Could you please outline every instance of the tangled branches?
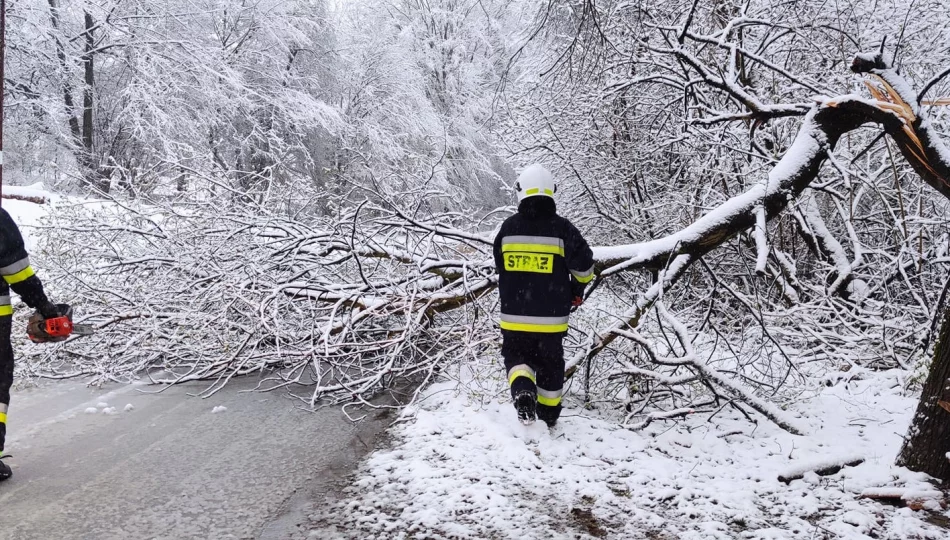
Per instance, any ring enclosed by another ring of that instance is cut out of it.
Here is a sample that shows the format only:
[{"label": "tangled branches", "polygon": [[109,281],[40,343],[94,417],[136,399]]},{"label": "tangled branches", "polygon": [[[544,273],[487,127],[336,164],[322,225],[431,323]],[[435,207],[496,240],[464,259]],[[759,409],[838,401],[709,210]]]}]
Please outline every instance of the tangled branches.
[{"label": "tangled branches", "polygon": [[270,374],[261,387],[268,390],[293,385],[308,385],[307,402],[362,400],[403,380],[429,376],[445,357],[462,354],[485,319],[472,318],[472,310],[453,312],[461,304],[479,305],[480,298],[495,285],[490,257],[483,254],[490,241],[455,229],[448,220],[409,221],[390,211],[366,204],[338,218],[307,223],[287,217],[242,215],[226,211],[181,212],[172,208],[133,208],[108,202],[93,209],[74,207],[55,213],[55,220],[45,231],[45,252],[70,255],[42,258],[43,274],[99,329],[95,336],[65,343],[61,352],[31,364],[34,371],[58,378],[91,373],[103,380],[124,380],[141,375],[163,385],[199,379],[214,381],[205,393],[213,393],[233,377],[263,370]]}]

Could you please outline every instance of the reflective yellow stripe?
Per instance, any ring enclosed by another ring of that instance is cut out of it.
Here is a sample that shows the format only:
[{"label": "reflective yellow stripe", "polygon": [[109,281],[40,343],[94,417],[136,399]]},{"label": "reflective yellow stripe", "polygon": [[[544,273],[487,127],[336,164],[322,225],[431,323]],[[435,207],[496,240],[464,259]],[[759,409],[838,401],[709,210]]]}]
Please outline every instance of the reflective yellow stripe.
[{"label": "reflective yellow stripe", "polygon": [[560,404],[562,397],[563,389],[553,390],[549,390],[539,387],[537,389],[538,398],[538,403],[542,405],[554,407]]},{"label": "reflective yellow stripe", "polygon": [[0,275],[11,275],[21,271],[30,266],[30,260],[28,256],[23,258],[3,267],[0,267]]},{"label": "reflective yellow stripe", "polygon": [[522,315],[514,315],[502,313],[500,323],[501,329],[516,331],[544,333],[550,333],[567,332],[569,317],[565,316],[561,317],[528,316]]},{"label": "reflective yellow stripe", "polygon": [[590,268],[584,271],[580,271],[572,269],[570,269],[570,272],[575,279],[579,282],[585,284],[589,282],[593,279],[594,273],[594,268],[593,264]]},{"label": "reflective yellow stripe", "polygon": [[34,271],[31,266],[27,266],[26,268],[16,273],[9,275],[4,275],[3,278],[8,284],[13,285],[21,282],[25,280],[34,275]]},{"label": "reflective yellow stripe", "polygon": [[526,244],[519,243],[515,244],[503,244],[502,249],[502,253],[515,251],[537,253],[549,253],[564,256],[564,248],[559,246],[539,244]]},{"label": "reflective yellow stripe", "polygon": [[13,309],[12,305],[8,304],[4,305],[0,305],[0,316],[11,316],[13,313]]},{"label": "reflective yellow stripe", "polygon": [[531,372],[527,370],[523,369],[517,369],[512,371],[509,375],[509,385],[513,384],[514,380],[520,377],[525,377],[532,381],[532,382],[536,382],[535,375]]},{"label": "reflective yellow stripe", "polygon": [[5,424],[7,420],[7,414],[5,413],[0,412],[0,424]]},{"label": "reflective yellow stripe", "polygon": [[558,237],[541,236],[531,235],[513,235],[509,236],[505,236],[502,240],[502,244],[539,244],[559,246],[563,247],[564,243],[562,239]]},{"label": "reflective yellow stripe", "polygon": [[528,364],[518,364],[510,367],[507,372],[507,376],[509,380],[509,384],[518,377],[522,376],[526,377],[532,381],[535,381],[535,372]]},{"label": "reflective yellow stripe", "polygon": [[588,283],[593,279],[594,275],[592,274],[585,276],[579,276],[576,274],[572,272],[574,279],[580,283],[584,284]]},{"label": "reflective yellow stripe", "polygon": [[568,323],[558,324],[543,324],[517,323],[506,321],[500,321],[501,329],[512,331],[544,333],[553,333],[566,332],[569,327]]}]

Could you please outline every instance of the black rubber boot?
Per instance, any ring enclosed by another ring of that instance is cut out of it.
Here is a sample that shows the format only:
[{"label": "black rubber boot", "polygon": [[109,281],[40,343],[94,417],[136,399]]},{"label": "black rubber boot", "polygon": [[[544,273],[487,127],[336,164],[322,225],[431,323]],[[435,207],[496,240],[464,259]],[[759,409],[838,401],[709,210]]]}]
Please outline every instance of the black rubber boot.
[{"label": "black rubber boot", "polygon": [[521,392],[514,399],[514,403],[518,416],[519,421],[525,425],[531,425],[536,419],[536,402],[537,398],[535,393]]},{"label": "black rubber boot", "polygon": [[1,459],[8,456],[0,456],[0,481],[8,479],[12,476],[12,471],[10,467]]},{"label": "black rubber boot", "polygon": [[554,428],[560,415],[562,408],[560,404],[556,406],[550,406],[538,404],[536,412],[537,418],[545,422],[549,428]]}]

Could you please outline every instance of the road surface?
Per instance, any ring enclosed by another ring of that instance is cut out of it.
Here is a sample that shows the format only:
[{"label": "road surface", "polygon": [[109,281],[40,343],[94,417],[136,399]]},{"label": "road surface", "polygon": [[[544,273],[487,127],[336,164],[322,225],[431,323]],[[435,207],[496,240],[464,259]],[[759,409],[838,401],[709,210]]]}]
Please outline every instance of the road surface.
[{"label": "road surface", "polygon": [[41,388],[15,392],[10,409],[6,462],[13,468],[14,478],[0,484],[0,539],[21,540],[75,539],[116,540],[155,539],[282,539],[290,536],[306,519],[308,509],[334,495],[388,422],[382,418],[354,425],[335,407],[313,412],[299,410],[286,393],[241,392],[254,386],[254,381],[236,381],[208,400],[187,395],[204,389],[206,385],[177,386],[156,394],[154,387],[134,385],[94,390],[76,382],[47,384]]}]

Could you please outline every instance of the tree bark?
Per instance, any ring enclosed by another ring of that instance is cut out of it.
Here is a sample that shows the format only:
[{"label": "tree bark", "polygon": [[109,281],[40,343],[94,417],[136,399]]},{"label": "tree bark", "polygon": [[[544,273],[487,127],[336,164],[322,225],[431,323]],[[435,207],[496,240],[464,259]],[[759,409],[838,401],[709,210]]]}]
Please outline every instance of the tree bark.
[{"label": "tree bark", "polygon": [[84,75],[83,106],[82,143],[84,151],[91,156],[93,149],[93,99],[94,77],[94,55],[93,51],[94,47],[94,22],[90,13],[84,12],[85,34],[85,46],[83,58]]},{"label": "tree bark", "polygon": [[908,435],[901,450],[897,463],[912,470],[926,473],[940,480],[946,485],[950,484],[950,415],[950,307],[945,313],[928,378],[925,383],[920,401]]},{"label": "tree bark", "polygon": [[68,122],[72,136],[78,145],[81,141],[81,130],[79,121],[75,114],[75,106],[73,98],[73,90],[68,78],[69,67],[65,50],[65,46],[60,35],[60,8],[56,0],[48,0],[50,11],[50,17],[51,25],[55,33],[56,48],[57,56],[62,70],[63,84],[62,90],[65,109],[68,116]]},{"label": "tree bark", "polygon": [[81,115],[82,122],[76,112],[77,106],[73,96],[73,87],[70,81],[71,64],[68,59],[66,47],[67,40],[61,36],[61,8],[57,0],[48,0],[51,26],[55,32],[56,51],[63,77],[62,95],[73,144],[72,149],[77,161],[81,168],[84,182],[98,190],[108,193],[110,184],[93,157],[94,153],[94,90],[95,22],[90,12],[84,12],[83,54],[80,58],[83,69],[83,99]]},{"label": "tree bark", "polygon": [[82,157],[80,161],[84,166],[84,176],[87,182],[99,191],[107,194],[110,190],[110,182],[107,174],[96,158],[94,132],[95,41],[95,22],[90,12],[84,12],[84,50],[82,58],[83,72],[83,101],[80,149]]}]

